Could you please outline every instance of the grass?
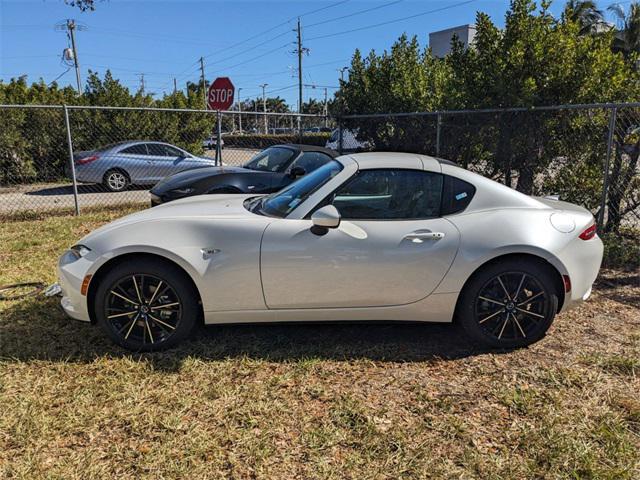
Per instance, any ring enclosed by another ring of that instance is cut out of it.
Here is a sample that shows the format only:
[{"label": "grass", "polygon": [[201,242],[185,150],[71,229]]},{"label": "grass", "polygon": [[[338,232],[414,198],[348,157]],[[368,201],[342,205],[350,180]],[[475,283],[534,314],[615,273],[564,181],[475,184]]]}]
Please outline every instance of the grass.
[{"label": "grass", "polygon": [[[453,325],[291,325],[225,326],[201,328],[191,341],[170,352],[132,355],[112,346],[97,328],[66,319],[53,300],[40,297],[0,303],[0,478],[215,478],[333,478],[340,479],[465,478],[510,479],[537,478],[640,478],[640,405],[638,401],[640,345],[640,287],[636,274],[605,271],[590,302],[558,317],[547,338],[528,349],[509,352],[480,350],[470,345]],[[0,284],[27,281],[54,282],[56,258],[65,248],[96,227],[131,210],[97,210],[77,218],[71,216],[39,217],[4,223],[0,229]]]}]

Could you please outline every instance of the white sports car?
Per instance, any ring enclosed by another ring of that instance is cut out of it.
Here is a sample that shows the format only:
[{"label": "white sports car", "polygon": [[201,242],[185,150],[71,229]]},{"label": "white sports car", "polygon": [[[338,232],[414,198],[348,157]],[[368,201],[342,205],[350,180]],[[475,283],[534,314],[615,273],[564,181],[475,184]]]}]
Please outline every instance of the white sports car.
[{"label": "white sports car", "polygon": [[187,337],[196,323],[203,320],[205,324],[284,321],[393,320],[435,322],[459,322],[473,339],[492,346],[512,348],[527,345],[543,337],[556,314],[589,297],[604,252],[591,214],[581,207],[556,200],[530,197],[440,159],[412,154],[390,153],[365,153],[339,157],[278,192],[267,196],[221,195],[190,197],[127,216],[95,230],[61,256],[58,270],[64,310],[75,319],[99,324],[117,344],[132,350],[146,351],[173,346]]}]

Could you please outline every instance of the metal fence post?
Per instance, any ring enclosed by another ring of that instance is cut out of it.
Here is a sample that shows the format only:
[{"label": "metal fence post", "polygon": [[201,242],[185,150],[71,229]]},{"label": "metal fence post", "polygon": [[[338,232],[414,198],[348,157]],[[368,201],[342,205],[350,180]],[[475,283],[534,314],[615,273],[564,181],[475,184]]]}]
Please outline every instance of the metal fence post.
[{"label": "metal fence post", "polygon": [[606,203],[609,185],[609,168],[613,145],[613,140],[617,115],[617,107],[612,107],[610,114],[607,143],[607,150],[605,159],[604,170],[603,186],[601,202],[598,218],[598,226],[603,229]]},{"label": "metal fence post", "polygon": [[220,110],[217,110],[216,113],[217,120],[216,122],[217,126],[216,139],[216,151],[215,164],[218,166],[222,164],[222,147],[221,122],[222,116]]},{"label": "metal fence post", "polygon": [[72,179],[73,193],[74,197],[75,211],[76,216],[78,216],[80,212],[79,208],[77,184],[73,151],[72,138],[67,105],[65,104],[63,107],[65,120],[65,124],[67,136],[67,140],[69,157],[70,168]]},{"label": "metal fence post", "polygon": [[340,155],[342,155],[343,151],[343,121],[342,117],[338,117],[338,141],[337,150]]},{"label": "metal fence post", "polygon": [[437,114],[436,136],[436,157],[439,157],[440,155],[441,132],[441,113]]}]

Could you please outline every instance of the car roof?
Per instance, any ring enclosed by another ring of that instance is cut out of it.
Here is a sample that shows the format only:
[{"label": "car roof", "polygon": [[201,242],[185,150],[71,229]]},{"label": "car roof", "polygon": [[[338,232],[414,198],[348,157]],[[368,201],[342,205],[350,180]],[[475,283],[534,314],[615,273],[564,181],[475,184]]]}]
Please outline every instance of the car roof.
[{"label": "car roof", "polygon": [[287,144],[272,145],[272,147],[283,147],[293,149],[304,152],[319,152],[324,153],[333,158],[340,156],[338,152],[334,150],[319,146],[313,145],[299,144],[289,143]]},{"label": "car roof", "polygon": [[406,168],[423,169],[429,171],[442,172],[441,164],[455,165],[453,162],[428,156],[413,153],[391,152],[365,152],[346,155],[357,163],[360,169],[391,168]]}]

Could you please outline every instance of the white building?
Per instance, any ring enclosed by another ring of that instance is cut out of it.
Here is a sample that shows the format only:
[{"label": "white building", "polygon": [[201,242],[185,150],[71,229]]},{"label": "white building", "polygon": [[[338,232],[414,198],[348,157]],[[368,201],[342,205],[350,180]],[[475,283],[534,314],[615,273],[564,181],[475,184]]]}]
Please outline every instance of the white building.
[{"label": "white building", "polygon": [[476,32],[476,25],[471,24],[464,25],[430,33],[429,36],[429,45],[434,56],[440,58],[445,57],[451,50],[451,41],[455,34],[466,49],[471,43],[472,45]]}]

